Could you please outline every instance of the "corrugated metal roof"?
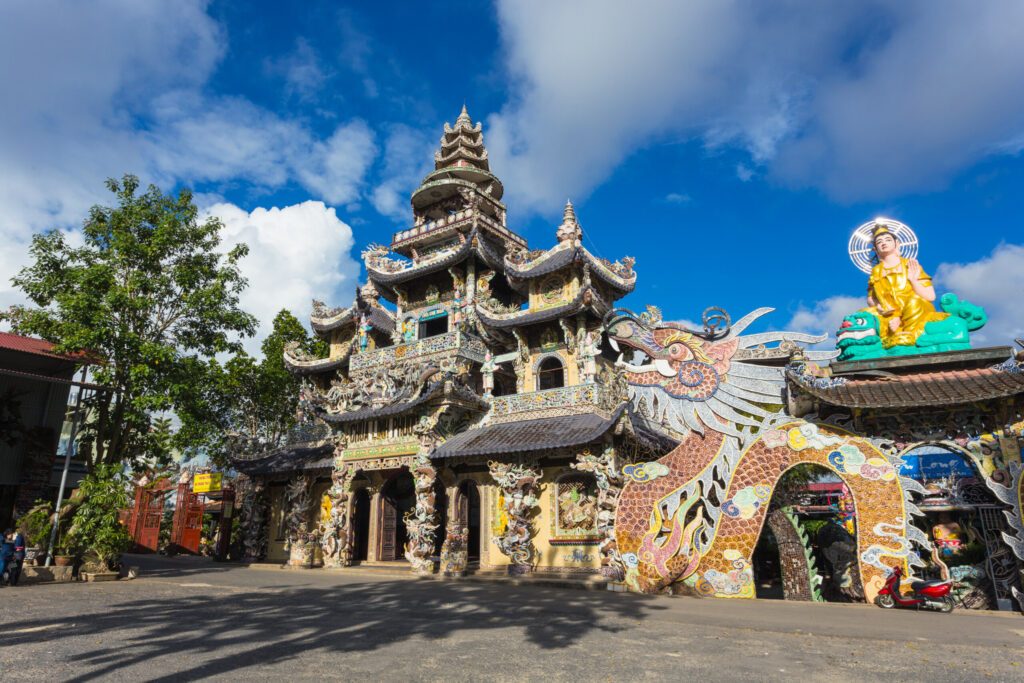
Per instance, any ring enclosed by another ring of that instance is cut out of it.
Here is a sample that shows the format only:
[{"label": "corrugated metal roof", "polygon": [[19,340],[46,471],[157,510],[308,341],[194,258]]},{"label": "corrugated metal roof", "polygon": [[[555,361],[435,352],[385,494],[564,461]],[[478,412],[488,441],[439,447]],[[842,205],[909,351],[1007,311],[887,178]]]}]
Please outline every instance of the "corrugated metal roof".
[{"label": "corrugated metal roof", "polygon": [[77,359],[73,356],[53,352],[54,345],[50,342],[38,338],[28,337],[6,332],[0,332],[0,349],[5,349],[34,355],[71,361]]}]

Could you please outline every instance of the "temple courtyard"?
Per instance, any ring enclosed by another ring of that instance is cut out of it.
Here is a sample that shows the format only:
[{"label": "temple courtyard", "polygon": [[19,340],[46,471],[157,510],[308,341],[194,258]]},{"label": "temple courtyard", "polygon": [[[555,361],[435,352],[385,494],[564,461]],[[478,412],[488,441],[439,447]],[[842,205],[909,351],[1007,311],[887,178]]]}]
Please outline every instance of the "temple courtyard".
[{"label": "temple courtyard", "polygon": [[141,566],[140,577],[132,581],[40,585],[0,589],[0,669],[22,680],[315,680],[639,680],[1022,680],[1024,676],[1024,620],[1019,615],[958,611],[951,615],[907,611],[885,612],[873,606],[750,600],[735,601],[609,593],[543,585],[512,585],[502,582],[421,580],[386,570],[315,571],[216,564],[203,559],[134,556],[127,562]]}]

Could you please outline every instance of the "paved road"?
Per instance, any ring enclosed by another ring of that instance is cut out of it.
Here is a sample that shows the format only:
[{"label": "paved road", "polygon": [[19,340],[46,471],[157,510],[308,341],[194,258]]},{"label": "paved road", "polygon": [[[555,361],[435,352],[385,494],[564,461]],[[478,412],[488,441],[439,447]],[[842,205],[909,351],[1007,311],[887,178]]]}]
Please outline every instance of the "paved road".
[{"label": "paved road", "polygon": [[226,566],[190,558],[146,558],[140,579],[113,583],[47,585],[0,589],[0,679],[15,670],[20,680],[184,680],[207,678],[231,680],[547,680],[740,680],[933,681],[1024,680],[1024,617],[1002,614],[886,612],[871,606],[671,598],[487,583],[420,580],[366,571],[319,572]]}]

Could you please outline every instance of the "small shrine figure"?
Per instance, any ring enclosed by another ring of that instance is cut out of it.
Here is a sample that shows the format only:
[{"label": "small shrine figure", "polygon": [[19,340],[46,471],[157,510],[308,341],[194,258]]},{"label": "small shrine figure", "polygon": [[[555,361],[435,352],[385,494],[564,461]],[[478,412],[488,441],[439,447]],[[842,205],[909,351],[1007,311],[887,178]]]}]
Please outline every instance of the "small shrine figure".
[{"label": "small shrine figure", "polygon": [[597,371],[596,357],[600,354],[600,336],[595,330],[589,330],[584,335],[581,345],[582,367],[583,379],[585,384],[594,384]]},{"label": "small shrine figure", "polygon": [[902,257],[897,236],[883,223],[877,223],[872,231],[873,243],[878,262],[871,271],[868,287],[868,309],[878,317],[883,346],[889,348],[896,346],[914,346],[928,322],[945,320],[950,314],[937,311],[933,303],[936,297],[931,278],[915,259]]},{"label": "small shrine figure", "polygon": [[493,397],[494,381],[494,373],[496,368],[496,364],[491,353],[488,349],[485,353],[484,360],[481,366],[482,380],[485,399]]},{"label": "small shrine figure", "polygon": [[962,530],[959,524],[952,519],[949,513],[943,512],[940,517],[939,522],[932,528],[932,532],[935,544],[940,553],[944,556],[950,556],[960,551],[963,545],[961,538]]},{"label": "small shrine figure", "polygon": [[359,347],[361,352],[366,352],[369,345],[369,333],[371,329],[369,322],[368,316],[364,315],[361,318],[359,329]]},{"label": "small shrine figure", "polygon": [[414,318],[408,318],[402,321],[401,325],[402,341],[406,343],[414,341],[416,338],[416,331],[417,325]]},{"label": "small shrine figure", "polygon": [[457,332],[460,328],[463,317],[463,303],[460,288],[455,286],[453,302],[451,310],[451,329]]}]

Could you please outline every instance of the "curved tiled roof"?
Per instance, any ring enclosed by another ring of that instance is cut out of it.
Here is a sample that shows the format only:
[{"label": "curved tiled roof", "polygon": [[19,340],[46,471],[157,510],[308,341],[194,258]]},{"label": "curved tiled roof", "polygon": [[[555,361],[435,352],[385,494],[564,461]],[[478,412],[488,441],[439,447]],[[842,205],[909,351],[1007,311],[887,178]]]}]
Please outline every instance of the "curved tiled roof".
[{"label": "curved tiled roof", "polygon": [[500,455],[578,446],[597,440],[613,426],[625,408],[623,404],[607,419],[595,413],[589,413],[496,424],[468,430],[450,438],[431,453],[432,458],[443,458],[463,456]]},{"label": "curved tiled roof", "polygon": [[[601,318],[609,309],[609,304],[603,300],[598,292],[590,286],[581,290],[574,299],[564,304],[532,312],[528,309],[510,313],[494,313],[477,303],[475,308],[479,319],[487,326],[501,329],[554,320],[568,315],[572,315],[588,308],[592,310]],[[590,297],[590,303],[586,302],[588,293]]]},{"label": "curved tiled roof", "polygon": [[[349,412],[339,413],[329,413],[325,411],[319,411],[319,416],[326,422],[334,424],[341,424],[355,422],[368,419],[398,415],[402,414],[433,399],[445,394],[445,386],[450,377],[444,377],[428,384],[415,398],[376,408],[371,407]],[[486,402],[469,389],[454,387],[447,395],[456,398],[472,403],[479,403],[482,409],[487,406]]]},{"label": "curved tiled roof", "polygon": [[263,476],[289,473],[297,471],[308,471],[329,470],[333,468],[334,460],[334,446],[329,443],[307,443],[305,444],[296,444],[281,448],[256,458],[232,458],[232,464],[236,470],[250,476]]},{"label": "curved tiled roof", "polygon": [[506,273],[514,287],[517,280],[526,281],[546,275],[575,262],[585,263],[590,266],[590,273],[612,288],[624,294],[631,292],[635,287],[636,275],[630,267],[628,278],[616,273],[604,260],[594,256],[586,248],[566,242],[558,245],[529,261],[518,263],[506,255],[504,264]]},{"label": "curved tiled roof", "polygon": [[393,287],[423,276],[444,270],[465,260],[470,254],[474,254],[491,268],[501,269],[503,265],[503,250],[492,243],[475,228],[467,236],[465,242],[452,252],[437,258],[394,271],[380,270],[371,265],[370,259],[366,259],[367,278],[392,300],[395,295]]},{"label": "curved tiled roof", "polygon": [[943,406],[1006,398],[1017,395],[1024,395],[1024,369],[1012,360],[993,367],[958,369],[942,369],[901,374],[856,375],[822,378],[813,377],[799,372],[792,367],[787,370],[787,376],[799,389],[828,404],[853,408],[887,408]]}]

